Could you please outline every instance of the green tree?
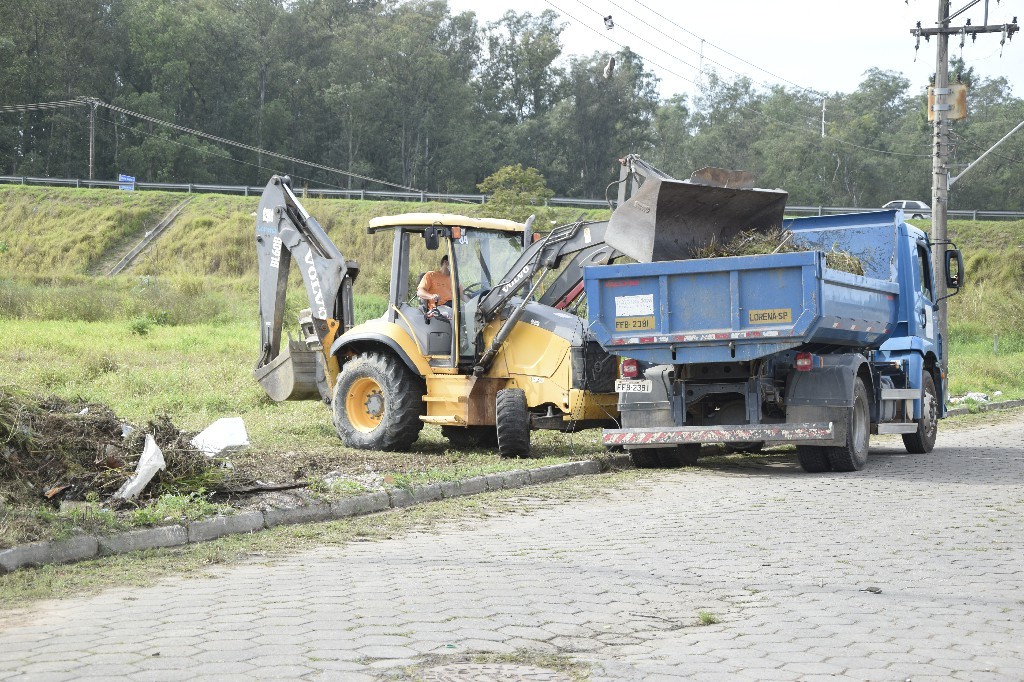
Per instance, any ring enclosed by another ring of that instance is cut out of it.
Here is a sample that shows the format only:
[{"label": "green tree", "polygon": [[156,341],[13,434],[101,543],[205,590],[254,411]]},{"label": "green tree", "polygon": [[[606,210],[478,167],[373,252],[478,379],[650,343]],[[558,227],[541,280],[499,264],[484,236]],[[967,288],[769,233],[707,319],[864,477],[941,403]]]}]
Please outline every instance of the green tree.
[{"label": "green tree", "polygon": [[502,18],[488,26],[486,32],[486,56],[481,67],[480,86],[484,105],[493,104],[493,110],[501,115],[506,122],[516,123],[547,113],[557,100],[560,71],[553,63],[561,54],[560,34],[566,26],[552,10],[546,10],[536,17],[529,12],[518,14],[510,10]]},{"label": "green tree", "polygon": [[487,205],[489,215],[523,222],[532,214],[536,214],[539,225],[545,223],[549,218],[550,212],[546,202],[554,196],[554,192],[547,187],[543,175],[534,167],[525,168],[520,164],[503,167],[483,180],[477,186],[480,191],[490,195]]},{"label": "green tree", "polygon": [[610,55],[597,53],[588,58],[573,58],[563,86],[567,98],[552,110],[553,124],[563,155],[557,186],[561,192],[577,196],[602,197],[610,180],[617,175],[616,160],[627,153],[645,153],[650,150],[652,142],[652,124],[657,106],[656,77],[645,69],[641,57],[626,48],[614,55],[616,66],[608,79],[603,75]]}]

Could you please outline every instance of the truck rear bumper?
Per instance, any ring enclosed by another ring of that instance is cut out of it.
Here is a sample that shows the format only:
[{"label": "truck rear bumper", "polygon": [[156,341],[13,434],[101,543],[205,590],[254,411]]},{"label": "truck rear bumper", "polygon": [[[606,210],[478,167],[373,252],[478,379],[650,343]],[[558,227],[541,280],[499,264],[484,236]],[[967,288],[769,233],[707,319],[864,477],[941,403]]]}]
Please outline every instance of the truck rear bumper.
[{"label": "truck rear bumper", "polygon": [[691,443],[781,442],[810,441],[833,441],[835,437],[834,422],[812,422],[750,426],[746,425],[728,426],[696,426],[686,427],[605,429],[603,433],[603,443],[607,446],[622,446],[629,449]]}]

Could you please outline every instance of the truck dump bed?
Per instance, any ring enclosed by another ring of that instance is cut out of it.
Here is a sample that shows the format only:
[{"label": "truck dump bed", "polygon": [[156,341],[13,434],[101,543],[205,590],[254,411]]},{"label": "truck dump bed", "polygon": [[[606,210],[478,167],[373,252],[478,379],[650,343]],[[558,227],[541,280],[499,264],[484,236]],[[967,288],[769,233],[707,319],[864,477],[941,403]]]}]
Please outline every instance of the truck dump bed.
[{"label": "truck dump bed", "polygon": [[[750,360],[801,346],[877,347],[893,333],[898,314],[899,285],[895,280],[896,223],[890,211],[869,214],[792,220],[784,226],[793,231],[795,240],[813,250],[791,253],[618,265],[586,268],[584,277],[591,328],[602,346],[617,354],[657,364],[711,363]],[[862,257],[867,276],[855,275],[826,268],[824,251],[837,247]]]}]

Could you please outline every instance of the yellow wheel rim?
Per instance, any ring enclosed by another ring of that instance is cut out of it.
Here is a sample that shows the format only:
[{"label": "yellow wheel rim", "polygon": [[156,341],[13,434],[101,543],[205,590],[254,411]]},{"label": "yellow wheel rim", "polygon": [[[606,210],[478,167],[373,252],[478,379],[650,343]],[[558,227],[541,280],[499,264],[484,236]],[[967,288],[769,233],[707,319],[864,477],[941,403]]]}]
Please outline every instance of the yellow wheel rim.
[{"label": "yellow wheel rim", "polygon": [[349,388],[346,398],[345,406],[348,419],[354,428],[365,433],[373,431],[383,420],[385,400],[380,386],[373,378],[364,377],[355,380]]}]

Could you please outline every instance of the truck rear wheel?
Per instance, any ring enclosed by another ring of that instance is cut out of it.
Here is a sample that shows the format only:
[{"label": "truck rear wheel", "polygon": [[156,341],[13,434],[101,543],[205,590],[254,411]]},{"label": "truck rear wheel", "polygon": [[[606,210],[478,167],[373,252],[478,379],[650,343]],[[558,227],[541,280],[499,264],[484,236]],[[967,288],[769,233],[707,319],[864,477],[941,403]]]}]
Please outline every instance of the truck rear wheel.
[{"label": "truck rear wheel", "polygon": [[483,447],[492,448],[498,444],[496,427],[479,425],[466,427],[456,426],[441,426],[441,433],[450,443],[454,447],[458,449],[470,449]]},{"label": "truck rear wheel", "polygon": [[840,472],[860,471],[867,462],[870,433],[870,411],[867,392],[862,378],[858,377],[854,381],[853,404],[849,411],[846,442],[844,446],[823,448],[833,469]]},{"label": "truck rear wheel", "polygon": [[724,446],[725,450],[730,453],[746,453],[755,454],[761,452],[765,444],[764,442],[733,442],[729,443],[725,443]]},{"label": "truck rear wheel", "polygon": [[516,388],[498,390],[496,397],[496,431],[498,451],[500,456],[504,458],[525,457],[529,455],[530,449],[530,416],[528,410],[524,390]]},{"label": "truck rear wheel", "polygon": [[903,442],[908,453],[915,454],[924,454],[932,451],[937,437],[938,419],[938,402],[936,394],[935,382],[930,372],[924,371],[922,382],[923,397],[921,417],[918,421],[918,431],[910,434],[903,434]]},{"label": "truck rear wheel", "polygon": [[656,450],[662,467],[667,468],[677,468],[687,466],[692,466],[696,464],[701,450],[701,445],[698,443],[683,444],[672,447],[664,448],[660,448]]},{"label": "truck rear wheel", "polygon": [[819,446],[796,446],[797,458],[801,467],[805,472],[812,473],[818,473],[832,471],[832,465],[823,447]]},{"label": "truck rear wheel", "polygon": [[423,425],[420,417],[424,412],[423,396],[425,389],[422,379],[414,375],[394,356],[374,352],[364,352],[345,363],[336,383],[332,402],[334,426],[344,445],[361,449],[386,450],[406,450],[417,439]]},{"label": "truck rear wheel", "polygon": [[658,468],[661,464],[657,449],[635,449],[630,452],[631,459],[635,468],[642,469]]}]

